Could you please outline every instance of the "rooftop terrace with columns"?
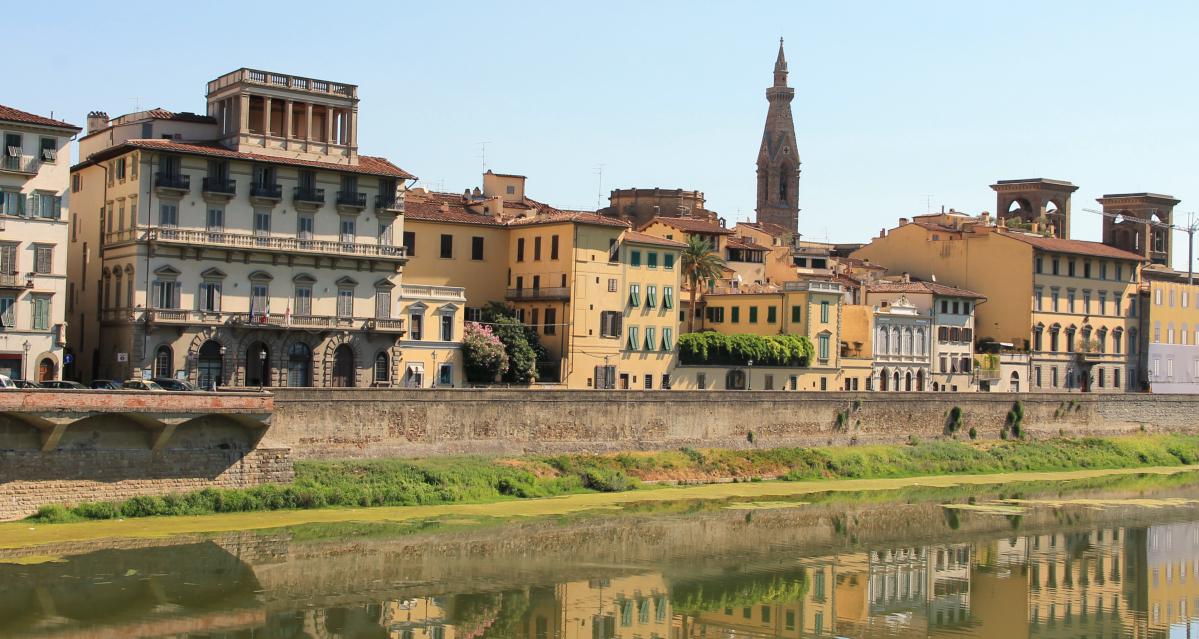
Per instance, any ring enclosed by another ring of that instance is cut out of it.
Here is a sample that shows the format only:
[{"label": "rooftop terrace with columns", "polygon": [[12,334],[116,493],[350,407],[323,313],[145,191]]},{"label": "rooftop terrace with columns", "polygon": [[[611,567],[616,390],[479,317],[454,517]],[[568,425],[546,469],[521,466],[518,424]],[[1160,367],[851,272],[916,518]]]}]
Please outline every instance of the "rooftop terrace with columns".
[{"label": "rooftop terrace with columns", "polygon": [[241,68],[209,82],[207,89],[208,114],[217,120],[220,139],[225,146],[237,151],[349,164],[358,164],[357,124],[359,99],[355,85],[245,68]]}]

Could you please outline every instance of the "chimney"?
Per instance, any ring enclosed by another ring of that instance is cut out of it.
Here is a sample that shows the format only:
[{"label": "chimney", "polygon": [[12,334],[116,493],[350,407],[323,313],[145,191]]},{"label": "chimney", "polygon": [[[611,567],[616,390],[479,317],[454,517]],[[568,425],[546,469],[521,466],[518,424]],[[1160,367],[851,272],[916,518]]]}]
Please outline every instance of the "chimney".
[{"label": "chimney", "polygon": [[1049,237],[1056,237],[1056,226],[1051,223],[1047,225],[1046,229]]},{"label": "chimney", "polygon": [[91,134],[97,131],[107,128],[110,122],[108,114],[102,111],[93,111],[88,113],[86,124],[87,134]]},{"label": "chimney", "polygon": [[911,281],[910,273],[908,272],[903,272],[902,275],[902,279],[903,283],[910,283]]},{"label": "chimney", "polygon": [[885,238],[887,234],[887,232],[886,228],[881,228],[880,231],[879,238]]},{"label": "chimney", "polygon": [[908,224],[909,223],[909,219],[905,217],[901,217],[900,219],[899,217],[899,226],[904,226]]}]

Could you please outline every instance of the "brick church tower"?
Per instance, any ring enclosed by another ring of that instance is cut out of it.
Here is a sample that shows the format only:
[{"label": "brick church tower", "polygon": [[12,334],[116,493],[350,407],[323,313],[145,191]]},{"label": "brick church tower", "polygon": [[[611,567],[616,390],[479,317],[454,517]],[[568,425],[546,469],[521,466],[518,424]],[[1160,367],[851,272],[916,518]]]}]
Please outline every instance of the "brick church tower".
[{"label": "brick church tower", "polygon": [[798,230],[798,195],[800,164],[791,109],[791,103],[794,97],[794,90],[787,85],[787,66],[783,49],[783,41],[780,37],[780,45],[774,69],[774,85],[766,90],[769,107],[757,163],[757,186],[756,219],[759,223],[773,223],[791,230]]}]

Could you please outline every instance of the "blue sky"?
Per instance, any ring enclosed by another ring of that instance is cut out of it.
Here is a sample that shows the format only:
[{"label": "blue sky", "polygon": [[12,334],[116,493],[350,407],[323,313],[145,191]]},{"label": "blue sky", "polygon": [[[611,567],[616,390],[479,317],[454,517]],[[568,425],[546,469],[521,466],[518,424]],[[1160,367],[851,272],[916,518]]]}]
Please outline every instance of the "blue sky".
[{"label": "blue sky", "polygon": [[[603,165],[602,190],[632,186],[697,189],[706,192],[709,206],[731,221],[753,215],[755,163],[778,36],[786,37],[801,160],[801,231],[813,240],[864,241],[899,218],[943,205],[970,212],[993,211],[996,202],[988,185],[997,179],[1043,177],[1071,180],[1080,187],[1073,204],[1074,237],[1098,240],[1100,218],[1082,211],[1103,193],[1150,190],[1181,198],[1180,212],[1199,210],[1199,132],[1195,37],[1199,3],[1031,2],[813,2],[371,3],[297,1],[278,8],[269,3],[76,3],[55,9],[57,37],[47,41],[45,30],[10,30],[6,71],[9,86],[30,89],[0,99],[17,107],[83,124],[87,110],[102,109],[115,116],[140,106],[203,111],[205,81],[243,65],[359,84],[363,153],[385,155],[432,186],[455,192],[480,183],[482,141],[489,169],[528,175],[530,196],[564,207],[594,207],[600,186],[596,166]],[[10,22],[44,21],[44,8],[26,3],[5,9]],[[1185,267],[1185,240],[1178,236],[1176,266]]]}]

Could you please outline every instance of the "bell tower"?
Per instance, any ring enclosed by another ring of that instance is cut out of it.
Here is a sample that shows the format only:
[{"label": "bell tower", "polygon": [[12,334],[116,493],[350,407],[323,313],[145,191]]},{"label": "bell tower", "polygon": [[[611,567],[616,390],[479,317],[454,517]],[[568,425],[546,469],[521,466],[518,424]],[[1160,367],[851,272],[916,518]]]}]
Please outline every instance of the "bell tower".
[{"label": "bell tower", "polygon": [[776,224],[790,230],[798,230],[798,196],[800,164],[791,109],[795,91],[787,85],[787,67],[783,47],[783,39],[780,37],[780,45],[774,68],[774,84],[765,92],[769,105],[761,144],[757,160],[757,183],[756,222]]}]

